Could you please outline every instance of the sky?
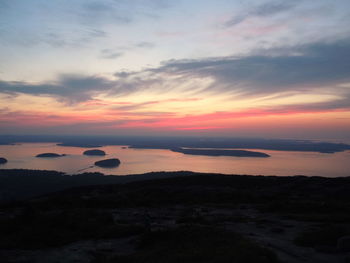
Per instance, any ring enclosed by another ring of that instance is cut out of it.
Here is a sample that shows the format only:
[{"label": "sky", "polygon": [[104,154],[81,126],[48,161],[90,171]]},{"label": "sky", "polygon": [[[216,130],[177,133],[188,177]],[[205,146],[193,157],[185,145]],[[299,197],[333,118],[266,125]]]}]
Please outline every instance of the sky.
[{"label": "sky", "polygon": [[291,1],[273,0],[79,0],[0,0],[0,134],[57,134],[161,136],[208,136],[282,138],[350,141],[350,0],[295,0]]}]

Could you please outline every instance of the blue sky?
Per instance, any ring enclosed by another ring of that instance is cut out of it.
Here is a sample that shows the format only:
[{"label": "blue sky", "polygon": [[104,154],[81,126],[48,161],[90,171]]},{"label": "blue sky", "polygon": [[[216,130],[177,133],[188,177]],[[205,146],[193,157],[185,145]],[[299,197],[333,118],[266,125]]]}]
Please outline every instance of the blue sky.
[{"label": "blue sky", "polygon": [[0,32],[1,62],[0,67],[2,79],[13,80],[20,79],[28,81],[35,81],[52,79],[58,74],[71,73],[94,74],[108,74],[120,70],[139,70],[146,67],[159,65],[163,61],[174,59],[187,59],[235,55],[252,52],[259,52],[259,49],[274,48],[282,48],[315,42],[331,42],[349,35],[350,5],[349,1],[324,1],[221,1],[177,1],[155,0],[141,1],[109,0],[105,1],[77,0],[59,0],[55,1],[37,0],[1,0]]}]

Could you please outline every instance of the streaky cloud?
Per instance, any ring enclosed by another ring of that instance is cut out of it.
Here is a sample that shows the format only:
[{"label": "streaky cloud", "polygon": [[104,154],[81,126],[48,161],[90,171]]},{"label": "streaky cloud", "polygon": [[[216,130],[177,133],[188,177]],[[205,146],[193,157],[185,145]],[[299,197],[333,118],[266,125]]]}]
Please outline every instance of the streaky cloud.
[{"label": "streaky cloud", "polygon": [[84,76],[69,74],[59,76],[57,80],[52,82],[44,83],[32,83],[17,81],[0,81],[0,92],[15,95],[16,93],[20,93],[34,95],[45,95],[55,97],[68,103],[74,103],[88,100],[92,98],[94,94],[96,94],[107,91],[115,86],[114,82],[102,77],[92,76]]},{"label": "streaky cloud", "polygon": [[280,1],[270,1],[251,8],[245,11],[244,11],[240,14],[234,16],[223,24],[227,27],[230,27],[235,26],[243,22],[247,19],[251,17],[266,17],[275,15],[281,13],[286,12],[296,7],[299,1],[301,0],[295,1],[284,1],[278,0]]},{"label": "streaky cloud", "polygon": [[112,49],[104,49],[102,50],[101,51],[101,57],[104,59],[115,59],[124,55],[122,54],[124,53],[116,51]]},{"label": "streaky cloud", "polygon": [[332,43],[317,43],[289,48],[287,54],[273,55],[269,55],[269,51],[273,53],[274,49],[262,51],[267,55],[254,54],[240,57],[233,56],[214,58],[207,58],[192,60],[173,60],[165,62],[163,66],[151,70],[158,74],[166,73],[168,74],[186,76],[187,78],[196,77],[211,77],[216,81],[208,89],[219,92],[239,92],[245,95],[258,94],[269,94],[287,91],[303,91],[307,89],[325,87],[325,88],[350,81],[350,61],[348,58],[350,55],[350,40],[342,40]]},{"label": "streaky cloud", "polygon": [[349,89],[340,85],[350,82],[350,40],[346,39],[329,43],[316,43],[288,48],[284,50],[269,49],[243,56],[233,56],[167,61],[158,67],[135,71],[124,71],[116,72],[113,79],[101,76],[88,76],[73,74],[61,75],[54,81],[42,83],[35,83],[0,80],[0,92],[15,95],[19,93],[37,95],[47,95],[69,103],[74,103],[92,100],[99,95],[122,96],[147,91],[158,92],[184,92],[183,88],[178,84],[189,83],[195,79],[211,79],[210,85],[201,87],[196,84],[186,85],[186,89],[190,90],[196,98],[205,95],[215,96],[222,94],[230,94],[257,98],[270,95],[279,95],[290,92],[296,94],[324,92],[343,98],[334,100],[334,106],[344,107],[348,102],[350,93]]}]

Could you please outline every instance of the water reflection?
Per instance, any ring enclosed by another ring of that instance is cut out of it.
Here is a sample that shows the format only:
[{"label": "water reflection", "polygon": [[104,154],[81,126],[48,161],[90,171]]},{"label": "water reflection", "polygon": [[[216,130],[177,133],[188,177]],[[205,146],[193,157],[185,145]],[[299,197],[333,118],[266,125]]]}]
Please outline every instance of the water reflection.
[{"label": "water reflection", "polygon": [[[68,173],[76,173],[80,170],[85,169],[90,172],[101,172],[107,174],[121,175],[142,173],[154,171],[172,171],[187,170],[201,172],[208,172],[232,174],[275,175],[283,176],[292,175],[325,176],[329,177],[346,176],[350,176],[350,152],[345,152],[330,154],[324,154],[320,153],[276,151],[254,149],[257,151],[262,151],[272,156],[268,158],[218,157],[187,155],[166,150],[150,149],[129,149],[122,146],[107,146],[99,148],[108,154],[105,156],[86,156],[81,154],[87,149],[83,148],[58,146],[52,143],[24,143],[15,145],[0,145],[0,156],[5,157],[10,162],[0,167],[8,169],[13,168],[36,169],[56,170]],[[109,158],[119,158],[122,164],[118,167],[109,169],[95,167],[89,168],[96,161]],[[52,152],[60,154],[67,154],[67,156],[52,159],[46,158],[36,158],[35,155],[46,152]]]}]

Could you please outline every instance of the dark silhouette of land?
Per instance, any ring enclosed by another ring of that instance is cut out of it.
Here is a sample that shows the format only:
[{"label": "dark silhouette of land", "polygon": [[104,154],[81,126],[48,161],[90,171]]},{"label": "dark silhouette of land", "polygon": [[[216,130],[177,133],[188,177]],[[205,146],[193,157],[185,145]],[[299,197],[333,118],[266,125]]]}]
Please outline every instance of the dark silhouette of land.
[{"label": "dark silhouette of land", "polygon": [[59,143],[56,145],[61,146],[75,147],[88,148],[97,148],[102,147],[102,145],[92,144],[87,143],[83,142],[75,142],[77,143],[72,142],[68,142],[66,143]]},{"label": "dark silhouette of land", "polygon": [[200,137],[196,138],[190,137],[154,137],[100,136],[74,136],[34,135],[2,135],[0,138],[0,144],[12,144],[18,142],[61,142],[57,145],[64,146],[71,146],[89,148],[97,148],[106,145],[128,145],[134,148],[170,149],[179,148],[198,148],[233,149],[253,149],[291,151],[303,151],[327,153],[332,153],[350,150],[350,144],[328,142],[305,140],[291,140],[273,139],[251,138],[218,138]]},{"label": "dark silhouette of land", "polygon": [[114,159],[109,159],[97,161],[94,163],[96,166],[104,168],[112,168],[116,167],[120,165],[120,160],[116,158],[112,158]]},{"label": "dark silhouette of land", "polygon": [[6,158],[0,157],[0,164],[4,164],[8,162]]},{"label": "dark silhouette of land", "polygon": [[350,145],[339,143],[319,142],[303,140],[278,140],[256,139],[214,139],[202,140],[193,138],[192,140],[169,140],[171,141],[161,140],[147,141],[138,143],[134,142],[131,143],[130,148],[147,149],[166,149],[189,148],[195,148],[199,149],[201,148],[224,149],[259,149],[268,150],[291,151],[295,151],[329,153],[341,152],[350,149]]},{"label": "dark silhouette of land", "polygon": [[107,154],[104,151],[96,149],[91,149],[93,150],[87,150],[83,152],[84,155],[93,156],[104,156]]},{"label": "dark silhouette of land", "polygon": [[340,178],[331,178],[296,176],[290,177],[206,174],[188,172],[164,172],[125,176],[107,176],[97,173],[93,174],[89,173],[70,176],[55,171],[9,170],[2,169],[0,173],[0,191],[2,199],[0,203],[0,255],[3,262],[40,262],[56,260],[59,254],[61,262],[76,260],[87,262],[262,262],[308,262],[345,262],[350,250],[348,242],[350,234],[350,177]]},{"label": "dark silhouette of land", "polygon": [[65,154],[49,153],[44,153],[36,155],[36,157],[41,158],[54,158],[61,157],[65,156]]},{"label": "dark silhouette of land", "polygon": [[195,155],[218,156],[224,156],[245,157],[257,157],[264,158],[269,157],[271,156],[265,153],[252,151],[242,150],[227,150],[207,149],[192,149],[176,148],[174,149],[170,149],[175,152],[179,152],[184,154]]}]

